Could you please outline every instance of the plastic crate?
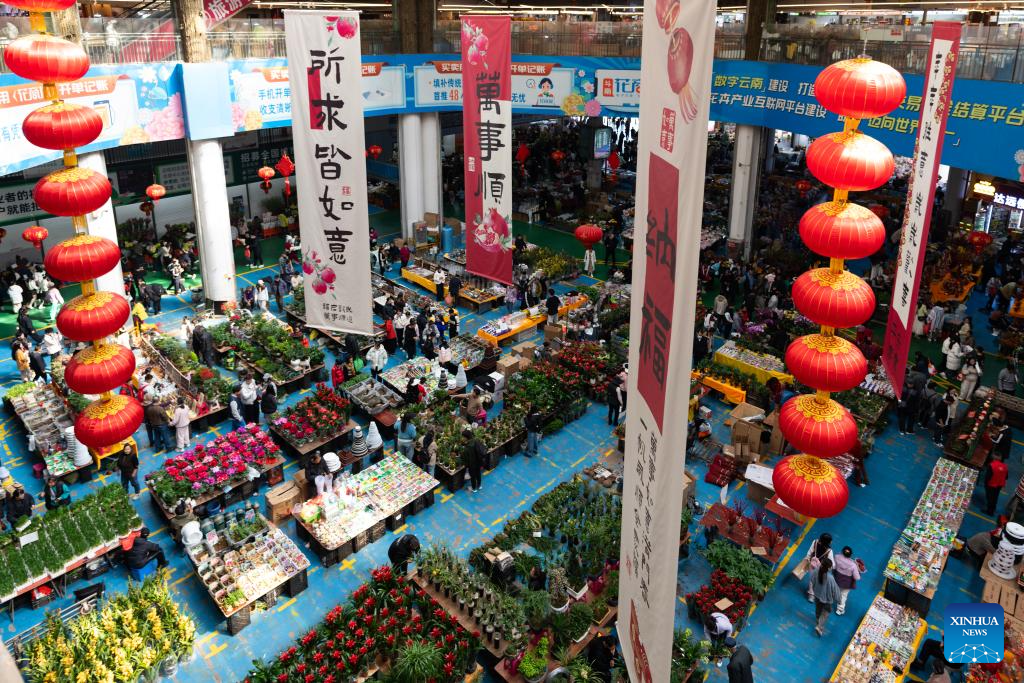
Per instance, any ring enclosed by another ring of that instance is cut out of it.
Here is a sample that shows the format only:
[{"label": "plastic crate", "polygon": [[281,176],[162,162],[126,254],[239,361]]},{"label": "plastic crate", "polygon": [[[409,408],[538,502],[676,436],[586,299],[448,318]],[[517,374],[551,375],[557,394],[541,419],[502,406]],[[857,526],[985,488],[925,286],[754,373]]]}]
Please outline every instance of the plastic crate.
[{"label": "plastic crate", "polygon": [[368,542],[371,543],[375,542],[383,537],[386,529],[386,525],[384,520],[381,520],[373,525],[369,531],[369,535]]}]

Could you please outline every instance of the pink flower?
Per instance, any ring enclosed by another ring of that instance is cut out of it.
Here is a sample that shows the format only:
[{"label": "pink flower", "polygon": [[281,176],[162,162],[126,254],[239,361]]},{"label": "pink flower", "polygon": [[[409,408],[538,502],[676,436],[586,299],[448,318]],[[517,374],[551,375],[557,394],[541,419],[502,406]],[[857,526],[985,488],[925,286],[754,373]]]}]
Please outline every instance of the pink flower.
[{"label": "pink flower", "polygon": [[584,112],[587,116],[595,117],[601,115],[602,107],[599,101],[595,99],[591,99],[585,103]]},{"label": "pink flower", "polygon": [[355,37],[358,25],[354,19],[342,18],[336,22],[336,29],[339,37],[347,39]]}]

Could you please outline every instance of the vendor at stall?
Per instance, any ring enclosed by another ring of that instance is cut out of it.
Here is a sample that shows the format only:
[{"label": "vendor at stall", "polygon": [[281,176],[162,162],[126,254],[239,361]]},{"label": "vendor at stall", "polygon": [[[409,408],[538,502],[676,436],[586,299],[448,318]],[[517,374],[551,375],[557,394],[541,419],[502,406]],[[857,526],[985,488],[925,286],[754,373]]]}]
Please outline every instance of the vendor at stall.
[{"label": "vendor at stall", "polygon": [[136,538],[131,548],[124,553],[125,564],[131,569],[143,569],[151,560],[156,559],[158,568],[163,568],[168,564],[163,549],[157,544],[149,540],[150,531],[147,527],[143,527],[140,532],[140,536]]},{"label": "vendor at stall", "polygon": [[389,548],[388,553],[389,560],[398,575],[405,576],[408,572],[408,562],[420,549],[420,543],[417,537],[411,534],[405,534],[393,542]]}]

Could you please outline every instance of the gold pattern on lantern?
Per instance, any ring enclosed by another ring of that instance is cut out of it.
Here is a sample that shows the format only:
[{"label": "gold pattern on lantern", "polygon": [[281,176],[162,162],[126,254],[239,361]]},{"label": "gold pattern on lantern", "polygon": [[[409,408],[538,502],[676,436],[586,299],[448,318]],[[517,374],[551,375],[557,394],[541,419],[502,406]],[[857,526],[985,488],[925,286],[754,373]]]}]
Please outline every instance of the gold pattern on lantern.
[{"label": "gold pattern on lantern", "polygon": [[76,312],[91,311],[105,306],[113,300],[114,295],[109,292],[99,291],[92,294],[76,297],[66,304],[68,309]]},{"label": "gold pattern on lantern", "polygon": [[92,365],[106,362],[116,357],[119,351],[123,347],[113,344],[103,344],[84,349],[75,354],[75,358],[81,363],[85,365]]},{"label": "gold pattern on lantern", "polygon": [[863,134],[855,130],[845,130],[842,132],[831,133],[826,136],[834,142],[846,146],[850,146],[858,142],[863,136]]},{"label": "gold pattern on lantern", "polygon": [[841,406],[835,401],[830,399],[820,403],[815,395],[800,395],[794,399],[794,408],[802,415],[806,418],[812,419],[816,422],[834,422],[842,419],[845,414]]},{"label": "gold pattern on lantern", "polygon": [[828,268],[819,268],[809,271],[811,281],[822,286],[841,291],[854,291],[862,288],[863,280],[857,276],[845,270],[837,273],[833,272]]},{"label": "gold pattern on lantern", "polygon": [[96,401],[88,405],[82,412],[82,416],[88,419],[99,420],[103,420],[124,410],[128,404],[128,398],[121,395],[112,395],[109,399]]},{"label": "gold pattern on lantern", "polygon": [[78,234],[71,238],[62,242],[59,246],[68,247],[79,247],[97,243],[103,241],[101,237],[88,234]]},{"label": "gold pattern on lantern", "polygon": [[845,71],[852,72],[860,70],[862,66],[872,61],[871,57],[858,57],[834,63],[832,67]]},{"label": "gold pattern on lantern", "polygon": [[835,469],[823,460],[817,457],[805,454],[800,454],[791,457],[787,462],[787,466],[793,473],[808,482],[821,484],[831,482],[835,480]]},{"label": "gold pattern on lantern", "polygon": [[823,334],[812,334],[798,338],[807,348],[817,352],[833,354],[848,353],[852,345],[849,341],[835,336],[827,336]]},{"label": "gold pattern on lantern", "polygon": [[52,173],[47,176],[47,181],[57,183],[69,183],[82,181],[92,176],[93,172],[91,170],[75,166],[61,169]]}]

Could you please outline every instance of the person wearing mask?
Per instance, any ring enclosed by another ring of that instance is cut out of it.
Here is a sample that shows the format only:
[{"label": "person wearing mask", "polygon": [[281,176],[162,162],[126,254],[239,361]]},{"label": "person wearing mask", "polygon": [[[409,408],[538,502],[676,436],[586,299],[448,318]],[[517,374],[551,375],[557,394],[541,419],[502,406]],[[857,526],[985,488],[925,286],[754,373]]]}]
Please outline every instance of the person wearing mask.
[{"label": "person wearing mask", "polygon": [[[812,572],[816,570],[820,567],[823,560],[827,559],[830,564],[830,568],[834,563],[834,554],[831,546],[832,540],[832,535],[826,532],[822,534],[816,539],[812,543],[805,558],[809,571]],[[813,578],[812,576],[808,586],[807,593],[808,601],[814,602],[813,583]]]},{"label": "person wearing mask", "polygon": [[593,247],[593,245],[589,245],[586,250],[583,259],[583,270],[588,277],[593,277],[596,266],[596,252]]},{"label": "person wearing mask", "polygon": [[1008,474],[1008,469],[1006,465],[1003,461],[1002,455],[998,453],[994,453],[984,470],[984,481],[986,501],[986,506],[985,513],[990,516],[993,516],[996,510],[998,499],[1001,492],[1006,483]]},{"label": "person wearing mask", "polygon": [[486,457],[486,450],[479,438],[475,435],[474,430],[467,428],[462,432],[464,443],[463,458],[470,476],[470,488],[474,494],[482,489],[482,469],[484,461]]},{"label": "person wearing mask", "polygon": [[970,401],[980,381],[982,369],[976,358],[972,355],[965,362],[961,370],[960,375],[962,379],[959,397],[960,401]]},{"label": "person wearing mask", "polygon": [[229,410],[232,426],[232,431],[239,429],[245,425],[244,413],[241,398],[241,384],[235,384],[232,390],[232,394],[229,400]]},{"label": "person wearing mask", "polygon": [[331,489],[333,482],[333,478],[330,473],[328,467],[320,453],[316,451],[310,457],[305,467],[305,473],[306,481],[315,484],[318,496],[324,495]]},{"label": "person wearing mask", "polygon": [[47,510],[52,510],[62,506],[69,505],[71,501],[70,495],[66,494],[63,483],[55,477],[51,475],[47,477],[44,492],[44,496],[45,506]]},{"label": "person wearing mask", "polygon": [[727,667],[728,679],[728,683],[753,683],[752,667],[753,659],[752,655],[747,647],[743,645],[738,645],[736,639],[730,636],[725,639],[724,644],[726,648],[730,651],[730,658]]},{"label": "person wearing mask", "polygon": [[255,295],[257,308],[261,311],[266,313],[269,309],[269,291],[264,280],[257,281]]},{"label": "person wearing mask", "polygon": [[420,437],[416,443],[414,455],[414,461],[419,467],[432,476],[436,465],[437,451],[437,445],[435,439],[435,435],[433,429],[429,429]]},{"label": "person wearing mask", "polygon": [[259,422],[259,407],[258,403],[259,395],[259,390],[254,378],[251,374],[245,373],[243,377],[240,396],[242,404],[243,416],[246,424]]},{"label": "person wearing mask", "polygon": [[545,304],[548,320],[548,324],[557,325],[559,316],[559,309],[561,305],[561,301],[553,289],[549,289],[547,298]]},{"label": "person wearing mask", "polygon": [[180,453],[190,446],[190,426],[191,418],[184,397],[179,397],[173,414],[169,424],[175,429],[176,450]]},{"label": "person wearing mask", "polygon": [[525,427],[527,434],[527,440],[525,453],[527,457],[533,457],[537,455],[539,451],[538,446],[541,435],[541,430],[542,426],[540,413],[532,403],[528,407],[524,420]]},{"label": "person wearing mask", "polygon": [[1011,360],[1007,360],[1006,366],[1000,370],[997,380],[997,386],[1000,391],[1011,395],[1015,395],[1016,387],[1018,383],[1015,363]]},{"label": "person wearing mask", "polygon": [[621,386],[621,382],[617,376],[608,385],[606,392],[606,398],[608,405],[608,416],[607,420],[609,425],[617,426],[619,420],[623,395]]},{"label": "person wearing mask", "polygon": [[269,425],[278,409],[278,389],[271,375],[268,373],[263,375],[263,382],[260,394],[260,411],[263,415],[266,422]]},{"label": "person wearing mask", "polygon": [[840,595],[835,614],[839,617],[845,613],[846,603],[849,592],[856,587],[856,583],[861,577],[859,565],[852,555],[853,551],[849,546],[845,546],[842,550],[841,554],[835,557],[835,567],[834,571],[836,582],[840,589]]},{"label": "person wearing mask", "polygon": [[411,534],[404,534],[393,542],[388,550],[388,559],[397,575],[404,577],[408,572],[408,562],[420,551],[420,543],[417,537]]},{"label": "person wearing mask", "polygon": [[396,443],[396,449],[405,457],[410,461],[414,461],[414,452],[417,434],[416,428],[413,422],[413,415],[410,413],[406,413],[395,423]]},{"label": "person wearing mask", "polygon": [[147,527],[143,527],[131,548],[124,553],[125,564],[131,569],[141,569],[149,564],[155,557],[157,564],[157,568],[167,567],[167,561],[163,549],[157,544],[149,540],[150,531]]},{"label": "person wearing mask", "polygon": [[138,481],[139,459],[134,447],[131,443],[126,443],[118,457],[117,464],[122,486],[127,493],[130,485],[136,492],[131,496],[133,500],[138,499],[141,488]]},{"label": "person wearing mask", "polygon": [[833,562],[827,557],[821,559],[819,568],[813,573],[811,585],[815,610],[816,623],[815,631],[819,637],[823,636],[825,623],[829,614],[832,610],[832,606],[840,600],[840,589],[832,572]]},{"label": "person wearing mask", "polygon": [[388,354],[382,343],[378,340],[374,346],[366,353],[366,359],[370,366],[371,374],[374,380],[379,381],[379,377],[387,363],[388,359]]},{"label": "person wearing mask", "polygon": [[169,430],[169,419],[166,409],[158,402],[153,401],[145,409],[145,419],[149,423],[153,430],[153,441],[150,445],[158,452],[166,450],[170,451],[172,448]]}]

